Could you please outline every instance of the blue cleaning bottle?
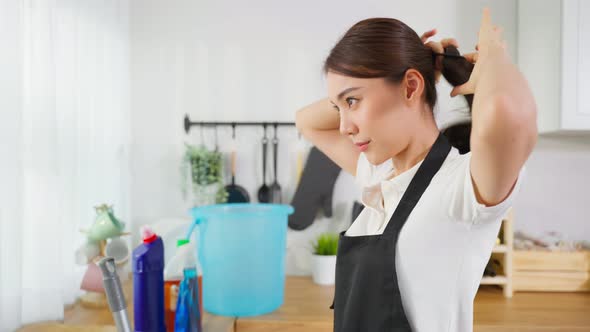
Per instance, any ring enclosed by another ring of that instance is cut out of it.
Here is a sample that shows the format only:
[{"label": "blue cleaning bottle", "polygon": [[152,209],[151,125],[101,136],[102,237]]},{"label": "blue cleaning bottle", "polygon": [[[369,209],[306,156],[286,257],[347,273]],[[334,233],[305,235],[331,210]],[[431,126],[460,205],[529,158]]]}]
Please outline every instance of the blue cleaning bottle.
[{"label": "blue cleaning bottle", "polygon": [[186,268],[184,271],[184,278],[180,284],[176,311],[175,324],[175,332],[202,332],[202,319],[199,307],[199,296],[198,291],[197,272],[195,268]]},{"label": "blue cleaning bottle", "polygon": [[190,252],[184,256],[183,278],[180,284],[176,308],[176,314],[174,328],[174,332],[202,332],[202,318],[200,304],[199,273],[198,272],[198,261],[194,252]]},{"label": "blue cleaning bottle", "polygon": [[132,259],[132,264],[134,295],[134,324],[136,332],[166,332],[164,313],[164,248],[162,239],[152,232],[149,227],[145,226],[141,230],[143,243],[134,249]]}]

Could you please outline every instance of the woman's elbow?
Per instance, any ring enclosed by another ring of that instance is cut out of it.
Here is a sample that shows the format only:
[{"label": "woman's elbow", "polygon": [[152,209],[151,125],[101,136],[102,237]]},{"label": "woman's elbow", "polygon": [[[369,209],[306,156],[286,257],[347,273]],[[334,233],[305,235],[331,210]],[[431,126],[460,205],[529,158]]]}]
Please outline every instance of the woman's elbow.
[{"label": "woman's elbow", "polygon": [[496,113],[498,117],[498,124],[509,130],[514,135],[518,136],[518,141],[525,142],[532,149],[536,143],[538,134],[537,121],[537,108],[536,103],[532,97],[528,98],[519,98],[517,99],[511,96],[500,96],[494,101]]}]

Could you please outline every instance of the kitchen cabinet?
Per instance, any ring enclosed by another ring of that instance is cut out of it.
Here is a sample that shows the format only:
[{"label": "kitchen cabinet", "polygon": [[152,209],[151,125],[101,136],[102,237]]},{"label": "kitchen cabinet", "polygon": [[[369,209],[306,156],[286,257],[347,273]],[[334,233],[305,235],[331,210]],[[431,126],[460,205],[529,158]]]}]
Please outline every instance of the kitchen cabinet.
[{"label": "kitchen cabinet", "polygon": [[517,62],[520,69],[526,77],[536,99],[538,110],[538,127],[540,133],[563,132],[590,132],[590,100],[587,96],[590,92],[590,21],[586,19],[590,14],[590,1],[578,0],[519,0],[517,6]]}]

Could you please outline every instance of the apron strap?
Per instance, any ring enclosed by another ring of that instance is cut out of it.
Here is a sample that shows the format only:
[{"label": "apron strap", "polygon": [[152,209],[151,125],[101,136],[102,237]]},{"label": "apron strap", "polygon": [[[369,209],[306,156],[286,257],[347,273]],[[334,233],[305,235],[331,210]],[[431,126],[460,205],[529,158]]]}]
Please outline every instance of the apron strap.
[{"label": "apron strap", "polygon": [[440,134],[409,184],[397,207],[387,225],[384,234],[398,234],[402,227],[434,176],[438,172],[452,147],[446,138],[441,132]]}]

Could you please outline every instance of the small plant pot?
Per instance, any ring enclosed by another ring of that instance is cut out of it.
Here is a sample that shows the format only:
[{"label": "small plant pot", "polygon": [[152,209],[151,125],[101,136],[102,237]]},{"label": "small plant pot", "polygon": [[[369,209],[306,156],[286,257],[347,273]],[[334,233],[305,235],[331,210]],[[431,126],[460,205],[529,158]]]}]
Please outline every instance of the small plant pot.
[{"label": "small plant pot", "polygon": [[335,281],[336,259],[337,255],[317,255],[313,254],[312,257],[312,277],[313,281],[317,284],[324,285],[334,285]]},{"label": "small plant pot", "polygon": [[193,192],[193,205],[196,207],[201,206],[212,205],[216,204],[217,197],[217,193],[221,186],[217,183],[207,185],[203,186]]}]

